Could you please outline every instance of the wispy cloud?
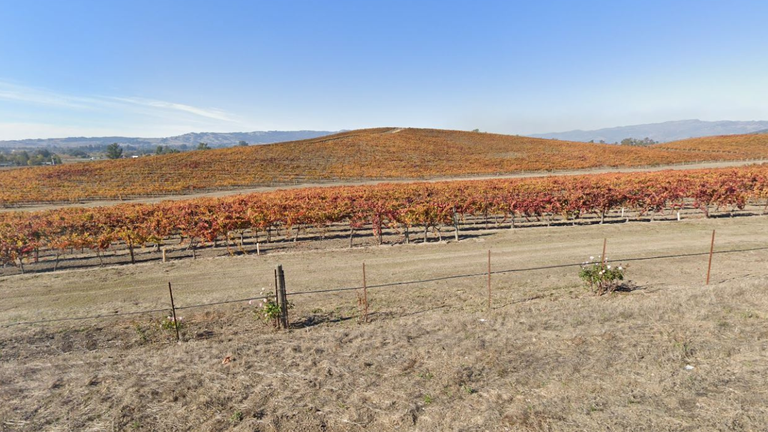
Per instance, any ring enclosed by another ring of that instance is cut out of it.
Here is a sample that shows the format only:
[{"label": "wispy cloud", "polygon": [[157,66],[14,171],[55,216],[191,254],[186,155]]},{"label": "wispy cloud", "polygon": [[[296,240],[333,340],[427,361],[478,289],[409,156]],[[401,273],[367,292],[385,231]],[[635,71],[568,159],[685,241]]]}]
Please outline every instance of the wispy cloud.
[{"label": "wispy cloud", "polygon": [[0,81],[0,100],[56,108],[66,108],[78,110],[98,110],[106,108],[112,109],[116,108],[131,111],[137,107],[148,108],[166,113],[185,113],[203,118],[227,122],[237,122],[232,115],[222,110],[198,107],[180,103],[136,97],[96,96],[78,96]]},{"label": "wispy cloud", "polygon": [[60,107],[80,109],[86,109],[90,108],[96,99],[77,97],[53,92],[45,90],[0,81],[0,100],[4,100],[54,107]]},{"label": "wispy cloud", "polygon": [[206,109],[178,103],[131,97],[113,97],[108,99],[125,103],[148,107],[179,111],[194,114],[201,117],[230,122],[236,121],[227,113],[221,110],[213,109]]}]

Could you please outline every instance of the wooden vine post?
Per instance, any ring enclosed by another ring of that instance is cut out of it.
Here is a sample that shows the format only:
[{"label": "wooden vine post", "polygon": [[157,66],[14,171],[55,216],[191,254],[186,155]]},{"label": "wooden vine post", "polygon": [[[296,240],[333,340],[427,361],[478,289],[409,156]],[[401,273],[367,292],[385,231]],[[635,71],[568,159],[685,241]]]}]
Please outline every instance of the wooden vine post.
[{"label": "wooden vine post", "polygon": [[459,242],[459,229],[458,218],[455,206],[453,206],[453,221],[454,229],[455,241]]}]

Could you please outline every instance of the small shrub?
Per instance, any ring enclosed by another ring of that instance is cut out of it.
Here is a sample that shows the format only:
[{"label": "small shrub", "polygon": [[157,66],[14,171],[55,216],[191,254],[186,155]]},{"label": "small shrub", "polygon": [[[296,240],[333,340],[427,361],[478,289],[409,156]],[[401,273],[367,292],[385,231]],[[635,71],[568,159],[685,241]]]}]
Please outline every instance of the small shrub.
[{"label": "small shrub", "polygon": [[[256,309],[255,313],[267,322],[271,322],[273,326],[277,328],[279,325],[280,318],[282,313],[281,308],[274,297],[266,296],[260,301],[254,302],[253,300],[249,301],[250,306],[256,304]],[[288,309],[292,309],[294,304],[288,301]],[[260,295],[264,295],[264,290],[263,288]]]},{"label": "small shrub", "polygon": [[161,328],[167,330],[174,330],[174,331],[178,328],[180,331],[184,327],[183,318],[178,316],[175,320],[173,316],[169,316],[161,321]]},{"label": "small shrub", "polygon": [[594,261],[594,257],[590,257],[590,260],[582,264],[579,274],[580,277],[591,291],[597,295],[601,295],[613,292],[620,287],[624,279],[625,267],[621,266],[614,266],[609,264],[607,260],[600,260],[598,255],[598,260]]}]

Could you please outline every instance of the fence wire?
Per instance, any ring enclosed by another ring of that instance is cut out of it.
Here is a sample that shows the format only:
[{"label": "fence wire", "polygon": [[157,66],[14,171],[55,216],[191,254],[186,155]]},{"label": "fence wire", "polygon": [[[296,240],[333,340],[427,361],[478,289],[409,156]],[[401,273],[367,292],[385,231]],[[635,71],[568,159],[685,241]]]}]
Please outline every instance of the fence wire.
[{"label": "fence wire", "polygon": [[[101,314],[86,316],[17,322],[0,324],[0,328],[5,328],[17,326],[42,324],[122,317],[164,312],[168,312],[171,307],[166,308],[118,313]],[[432,278],[366,285],[366,289],[389,288],[418,284],[476,277],[485,277],[490,274],[486,272],[471,273],[443,276]],[[547,270],[583,266],[583,262],[577,263],[568,263],[534,267],[508,269],[491,271],[491,275]],[[632,262],[706,256],[710,254],[709,252],[700,252],[696,253],[673,254],[644,257],[632,257],[615,259],[611,261]],[[270,298],[272,296],[259,296],[248,298],[182,306],[178,306],[175,310],[185,310],[237,303],[242,303]],[[306,295],[362,290],[364,286],[355,286],[318,290],[287,292],[287,297]],[[713,255],[722,254],[742,253],[768,250],[768,246],[742,249],[714,251]]]}]

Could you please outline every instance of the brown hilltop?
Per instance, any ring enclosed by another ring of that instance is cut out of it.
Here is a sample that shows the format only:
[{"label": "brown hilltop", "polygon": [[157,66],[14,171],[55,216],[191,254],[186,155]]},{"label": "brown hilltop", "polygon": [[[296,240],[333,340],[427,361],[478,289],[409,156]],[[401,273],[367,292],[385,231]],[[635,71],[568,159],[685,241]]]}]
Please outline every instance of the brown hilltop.
[{"label": "brown hilltop", "polygon": [[271,185],[375,179],[408,179],[507,174],[525,171],[573,170],[604,167],[629,167],[683,163],[697,161],[726,161],[768,158],[768,135],[745,135],[699,138],[644,147],[618,146],[473,132],[427,129],[376,128],[351,131],[318,138],[274,144],[193,152],[50,167],[27,168],[0,172],[0,204],[9,205],[26,202],[63,202],[90,199],[106,199],[188,193],[193,191]]}]

